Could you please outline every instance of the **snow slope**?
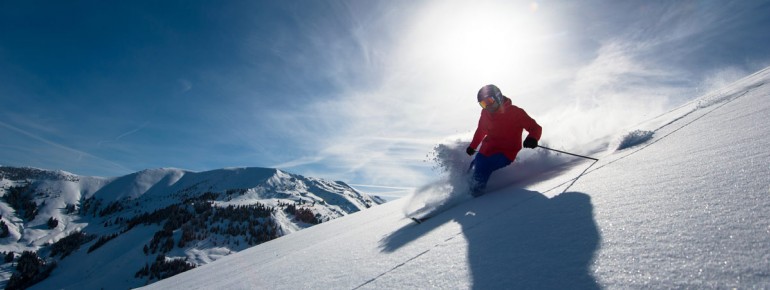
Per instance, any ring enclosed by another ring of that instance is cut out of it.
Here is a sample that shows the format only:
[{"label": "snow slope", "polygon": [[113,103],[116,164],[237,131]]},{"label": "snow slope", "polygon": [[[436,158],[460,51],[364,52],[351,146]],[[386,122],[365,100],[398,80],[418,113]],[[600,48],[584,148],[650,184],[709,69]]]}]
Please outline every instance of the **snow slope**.
[{"label": "snow slope", "polygon": [[[465,289],[531,288],[570,289],[617,288],[770,288],[770,116],[770,70],[766,69],[729,86],[619,134],[620,139],[600,151],[597,163],[536,151],[516,167],[519,171],[535,167],[542,177],[513,175],[510,170],[493,176],[498,188],[481,197],[460,203],[420,225],[404,218],[403,210],[411,200],[405,198],[274,240],[146,287],[152,289],[413,289],[440,288]],[[555,164],[559,159],[569,167],[537,167],[540,163]]]}]

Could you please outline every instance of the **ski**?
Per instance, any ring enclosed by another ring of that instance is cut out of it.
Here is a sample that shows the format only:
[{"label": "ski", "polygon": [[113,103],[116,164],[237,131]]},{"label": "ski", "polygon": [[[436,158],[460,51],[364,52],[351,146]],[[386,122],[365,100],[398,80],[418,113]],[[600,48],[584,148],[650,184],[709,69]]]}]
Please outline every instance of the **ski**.
[{"label": "ski", "polygon": [[419,218],[411,217],[409,218],[415,222],[415,223],[420,224],[427,220],[428,218],[429,217]]}]

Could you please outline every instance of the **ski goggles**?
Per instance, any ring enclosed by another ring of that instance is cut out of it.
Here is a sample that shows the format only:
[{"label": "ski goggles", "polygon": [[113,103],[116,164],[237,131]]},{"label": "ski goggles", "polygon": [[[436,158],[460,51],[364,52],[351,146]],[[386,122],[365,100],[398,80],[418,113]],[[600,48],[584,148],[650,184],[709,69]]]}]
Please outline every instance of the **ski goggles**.
[{"label": "ski goggles", "polygon": [[494,98],[492,97],[487,97],[478,102],[482,108],[485,109],[488,107],[493,106],[496,102]]}]

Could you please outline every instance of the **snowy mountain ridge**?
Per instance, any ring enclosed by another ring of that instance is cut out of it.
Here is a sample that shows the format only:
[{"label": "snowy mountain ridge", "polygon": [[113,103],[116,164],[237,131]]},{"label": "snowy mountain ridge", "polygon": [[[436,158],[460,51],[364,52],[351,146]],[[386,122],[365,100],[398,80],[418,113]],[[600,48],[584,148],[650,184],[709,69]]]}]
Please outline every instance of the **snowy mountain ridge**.
[{"label": "snowy mountain ridge", "polygon": [[[189,267],[202,265],[244,248],[364,209],[385,202],[379,198],[364,195],[343,183],[293,174],[270,168],[230,168],[201,172],[170,168],[150,169],[115,178],[87,177],[61,171],[1,166],[0,171],[0,212],[2,223],[0,227],[0,253],[13,253],[17,261],[3,265],[0,276],[8,284],[12,274],[20,275],[13,267],[19,263],[19,255],[26,251],[35,252],[45,266],[55,265],[49,278],[32,286],[44,288],[57,287],[85,289],[111,288],[118,279],[122,288],[139,286],[173,274],[167,271],[160,275],[150,272],[150,265],[166,265],[181,257]],[[133,254],[130,260],[115,260],[114,251]],[[93,273],[82,273],[81,268],[92,268]],[[96,280],[90,279],[94,274],[102,277]],[[62,256],[62,245],[68,245]],[[105,270],[116,267],[123,270]],[[39,278],[25,277],[30,281]],[[164,261],[156,263],[156,257]]]},{"label": "snowy mountain ridge", "polygon": [[[419,226],[403,215],[419,198],[404,198],[256,246],[193,270],[150,285],[144,289],[501,289],[596,289],[683,288],[710,289],[770,287],[770,156],[770,77],[770,67],[617,134],[616,139],[601,140],[582,150],[600,159],[595,162],[539,150],[523,151],[515,164],[493,174],[489,192],[477,199],[453,196],[453,180],[441,180],[417,190],[452,204]],[[465,171],[470,158],[464,157],[464,141],[442,145],[438,154],[451,171]]]}]

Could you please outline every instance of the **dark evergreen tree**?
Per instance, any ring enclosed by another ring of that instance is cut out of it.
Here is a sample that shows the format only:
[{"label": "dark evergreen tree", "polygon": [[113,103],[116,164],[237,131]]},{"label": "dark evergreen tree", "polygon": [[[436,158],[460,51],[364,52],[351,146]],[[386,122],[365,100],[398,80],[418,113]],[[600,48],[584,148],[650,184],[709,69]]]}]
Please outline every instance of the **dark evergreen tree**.
[{"label": "dark evergreen tree", "polygon": [[90,253],[99,248],[105,244],[109,241],[115,238],[120,234],[118,233],[114,233],[108,235],[102,236],[88,249],[87,253]]},{"label": "dark evergreen tree", "polygon": [[4,221],[0,221],[0,238],[5,238],[10,236],[10,232],[8,227],[6,223]]},{"label": "dark evergreen tree", "polygon": [[24,289],[48,277],[53,269],[56,265],[55,263],[48,265],[45,261],[38,257],[37,253],[30,251],[24,251],[17,261],[16,271],[12,275],[6,286],[6,289]]},{"label": "dark evergreen tree", "polygon": [[14,252],[7,252],[9,253],[5,254],[4,261],[6,263],[10,263],[14,261],[15,256]]},{"label": "dark evergreen tree", "polygon": [[52,217],[51,216],[47,222],[47,224],[49,229],[53,229],[57,227],[59,223],[59,222],[56,218]]},{"label": "dark evergreen tree", "polygon": [[65,214],[72,214],[76,212],[77,210],[75,205],[73,204],[67,204],[65,207]]},{"label": "dark evergreen tree", "polygon": [[89,242],[95,238],[95,235],[91,235],[81,232],[74,232],[69,235],[61,239],[52,245],[51,248],[50,256],[54,257],[61,254],[61,260],[78,249],[84,244]]}]

